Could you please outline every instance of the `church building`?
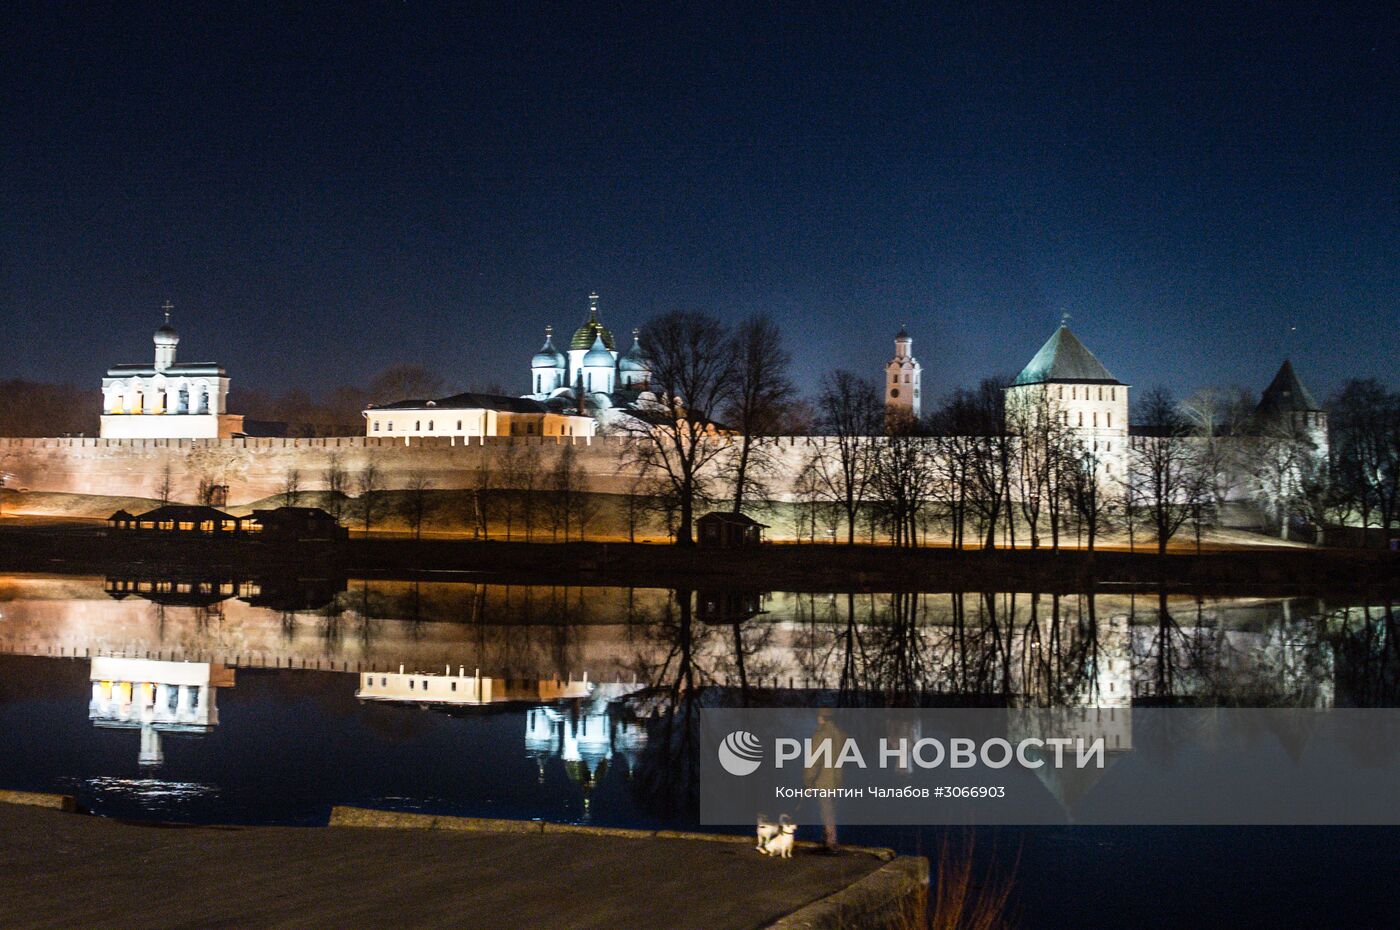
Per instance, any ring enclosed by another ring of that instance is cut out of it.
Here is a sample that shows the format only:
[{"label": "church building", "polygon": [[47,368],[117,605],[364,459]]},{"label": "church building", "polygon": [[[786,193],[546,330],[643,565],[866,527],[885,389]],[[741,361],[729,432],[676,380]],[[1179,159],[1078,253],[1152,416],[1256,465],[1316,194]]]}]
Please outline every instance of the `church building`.
[{"label": "church building", "polygon": [[120,364],[109,368],[102,382],[103,409],[100,421],[100,437],[106,438],[214,439],[232,437],[243,432],[243,416],[226,413],[229,380],[223,368],[213,363],[176,363],[179,335],[170,323],[172,305],[167,301],[163,308],[165,321],[154,333],[154,359],[152,364]]},{"label": "church building", "polygon": [[570,338],[566,354],[554,344],[552,325],[546,328],[544,344],[531,360],[531,391],[525,398],[542,403],[551,411],[592,417],[602,426],[613,424],[633,410],[656,401],[651,389],[649,363],[640,344],[640,331],[634,328],[632,346],[624,353],[619,353],[613,333],[599,319],[597,292],[589,294],[589,316]]},{"label": "church building", "polygon": [[903,325],[895,338],[895,356],[886,364],[886,381],[885,388],[887,421],[901,419],[907,422],[918,421],[921,416],[921,366],[911,353],[912,338]]}]

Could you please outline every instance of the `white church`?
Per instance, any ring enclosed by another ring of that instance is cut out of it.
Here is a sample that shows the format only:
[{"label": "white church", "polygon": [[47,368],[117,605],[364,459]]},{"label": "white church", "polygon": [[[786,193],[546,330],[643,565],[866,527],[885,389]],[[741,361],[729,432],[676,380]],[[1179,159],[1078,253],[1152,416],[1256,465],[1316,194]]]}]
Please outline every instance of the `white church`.
[{"label": "white church", "polygon": [[180,338],[170,321],[173,306],[167,301],[163,307],[165,321],[154,333],[154,359],[152,363],[121,364],[110,367],[102,381],[103,407],[100,423],[100,437],[105,438],[134,439],[223,439],[242,434],[244,417],[227,413],[228,378],[224,369],[213,363],[177,363],[176,352]]},{"label": "white church", "polygon": [[589,294],[589,316],[571,337],[566,352],[555,346],[552,326],[546,326],[544,345],[533,355],[530,367],[530,392],[518,398],[469,392],[436,399],[412,399],[368,407],[364,412],[367,436],[386,438],[440,437],[461,438],[511,436],[589,437],[657,401],[651,392],[649,364],[640,344],[639,331],[634,329],[631,349],[619,353],[614,335],[599,319],[597,292]]}]

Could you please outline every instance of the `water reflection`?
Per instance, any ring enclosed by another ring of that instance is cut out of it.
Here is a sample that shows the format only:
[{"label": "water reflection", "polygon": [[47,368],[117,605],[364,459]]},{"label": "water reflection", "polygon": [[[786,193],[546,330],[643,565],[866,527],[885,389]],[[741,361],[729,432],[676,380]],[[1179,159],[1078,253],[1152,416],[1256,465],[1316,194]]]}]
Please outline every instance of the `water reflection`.
[{"label": "water reflection", "polygon": [[203,734],[218,724],[217,691],[234,686],[234,670],[213,663],[158,661],[97,655],[90,662],[91,699],[89,705],[89,718],[98,727],[140,730],[139,765],[158,767],[164,760],[161,744],[161,733]]},{"label": "water reflection", "polygon": [[[652,588],[521,586],[459,581],[9,576],[0,578],[0,654],[87,660],[88,719],[93,727],[136,730],[138,763],[149,771],[165,762],[169,737],[206,737],[220,725],[219,690],[233,688],[238,670],[279,669],[278,689],[294,691],[295,676],[320,671],[316,686],[363,708],[425,707],[448,717],[509,717],[520,757],[529,760],[540,784],[557,760],[591,816],[597,786],[616,771],[639,807],[665,818],[693,809],[697,708],[722,705],[999,706],[1056,713],[1058,726],[1103,736],[1111,752],[1132,751],[1132,707],[1168,705],[1393,706],[1397,697],[1395,618],[1391,603],[1287,598],[1210,598],[1169,593],[903,592],[829,594]],[[1071,808],[1092,785],[1046,786]]]}]

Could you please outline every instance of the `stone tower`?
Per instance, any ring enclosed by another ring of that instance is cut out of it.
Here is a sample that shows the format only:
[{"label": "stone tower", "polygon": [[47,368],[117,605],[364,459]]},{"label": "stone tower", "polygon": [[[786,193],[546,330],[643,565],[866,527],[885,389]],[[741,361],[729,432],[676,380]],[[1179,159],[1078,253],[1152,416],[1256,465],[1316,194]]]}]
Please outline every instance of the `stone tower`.
[{"label": "stone tower", "polygon": [[921,415],[921,366],[911,352],[912,338],[902,326],[895,338],[895,356],[886,364],[885,395],[887,421],[897,419],[907,419],[918,420]]},{"label": "stone tower", "polygon": [[1273,380],[1263,392],[1255,414],[1262,425],[1275,424],[1287,424],[1308,438],[1320,459],[1325,460],[1328,454],[1328,421],[1326,412],[1300,380],[1289,360],[1285,360]]}]

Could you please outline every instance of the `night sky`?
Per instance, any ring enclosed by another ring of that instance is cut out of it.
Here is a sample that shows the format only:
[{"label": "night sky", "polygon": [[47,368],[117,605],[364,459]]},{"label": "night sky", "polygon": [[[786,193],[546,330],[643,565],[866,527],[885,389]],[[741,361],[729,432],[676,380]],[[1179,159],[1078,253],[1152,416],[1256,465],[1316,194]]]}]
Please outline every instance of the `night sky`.
[{"label": "night sky", "polygon": [[1355,375],[1394,381],[1400,339],[1400,15],[1394,3],[1157,5],[994,4],[848,5],[851,9],[657,4],[446,7],[412,2],[341,8],[339,4],[8,4],[0,15],[0,322],[5,328],[0,374],[92,386],[110,363],[148,360],[162,300],[174,300],[183,361],[220,361],[238,389],[331,388],[407,360],[437,369],[452,386],[527,389],[527,368],[547,322],[569,333],[584,319],[589,289],[602,293],[603,321],[619,334],[670,308],[705,309],[730,320],[765,309],[785,324],[803,389],[836,366],[879,375],[901,322],[909,325],[930,396],[1023,366],[1067,311],[1075,330],[1116,376],[1139,387],[1235,384],[1262,389],[1286,353],[1319,395]]}]

